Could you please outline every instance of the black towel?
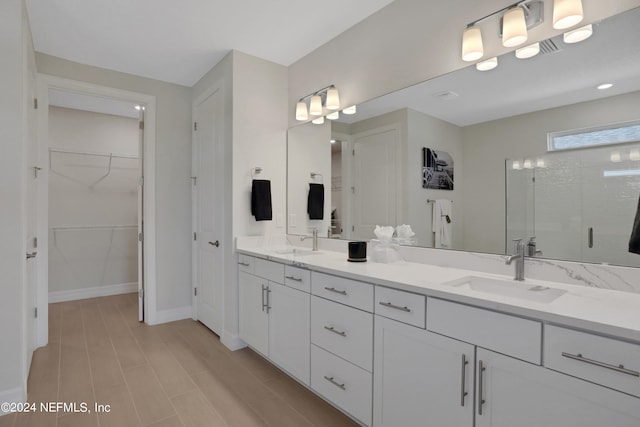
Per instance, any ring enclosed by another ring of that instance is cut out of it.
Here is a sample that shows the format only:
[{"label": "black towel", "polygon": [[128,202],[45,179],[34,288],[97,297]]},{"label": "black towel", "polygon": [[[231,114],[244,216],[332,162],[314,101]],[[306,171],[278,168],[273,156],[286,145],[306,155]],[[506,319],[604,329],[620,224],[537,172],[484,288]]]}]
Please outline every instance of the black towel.
[{"label": "black towel", "polygon": [[632,253],[640,254],[640,201],[639,199],[638,207],[636,213],[632,231],[631,236],[629,242],[629,247],[628,251]]},{"label": "black towel", "polygon": [[310,186],[308,196],[308,205],[307,210],[309,215],[309,219],[314,220],[322,220],[324,212],[324,188],[323,184],[309,183]]},{"label": "black towel", "polygon": [[254,180],[252,181],[251,204],[251,214],[255,216],[256,221],[272,220],[272,207],[270,183],[270,180]]}]

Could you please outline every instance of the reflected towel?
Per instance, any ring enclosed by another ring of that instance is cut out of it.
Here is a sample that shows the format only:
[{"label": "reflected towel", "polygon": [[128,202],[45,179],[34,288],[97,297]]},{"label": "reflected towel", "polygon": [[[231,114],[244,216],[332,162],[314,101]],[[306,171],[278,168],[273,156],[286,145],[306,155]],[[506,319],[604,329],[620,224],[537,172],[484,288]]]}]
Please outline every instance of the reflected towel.
[{"label": "reflected towel", "polygon": [[451,248],[452,242],[452,231],[451,227],[452,217],[452,201],[445,199],[438,199],[433,202],[433,211],[432,230],[435,235],[434,244],[434,248]]},{"label": "reflected towel", "polygon": [[254,180],[252,181],[251,202],[251,214],[255,216],[256,221],[272,220],[272,207],[270,183],[270,180]]},{"label": "reflected towel", "polygon": [[629,247],[628,251],[632,253],[640,254],[640,200],[639,198],[638,207],[636,213],[631,235],[629,242]]},{"label": "reflected towel", "polygon": [[308,204],[307,209],[309,216],[309,220],[322,220],[324,216],[324,184],[309,183]]}]

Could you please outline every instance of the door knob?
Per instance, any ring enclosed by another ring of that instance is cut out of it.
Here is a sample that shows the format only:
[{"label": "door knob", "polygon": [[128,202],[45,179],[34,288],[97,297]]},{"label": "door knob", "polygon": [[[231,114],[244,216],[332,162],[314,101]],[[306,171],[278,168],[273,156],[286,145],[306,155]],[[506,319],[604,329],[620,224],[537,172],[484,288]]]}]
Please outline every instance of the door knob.
[{"label": "door knob", "polygon": [[26,254],[26,258],[28,259],[35,258],[37,254],[37,253],[35,250],[34,252],[28,253]]},{"label": "door knob", "polygon": [[220,246],[220,244],[218,240],[217,240],[214,242],[209,241],[208,243],[213,246],[218,247]]}]

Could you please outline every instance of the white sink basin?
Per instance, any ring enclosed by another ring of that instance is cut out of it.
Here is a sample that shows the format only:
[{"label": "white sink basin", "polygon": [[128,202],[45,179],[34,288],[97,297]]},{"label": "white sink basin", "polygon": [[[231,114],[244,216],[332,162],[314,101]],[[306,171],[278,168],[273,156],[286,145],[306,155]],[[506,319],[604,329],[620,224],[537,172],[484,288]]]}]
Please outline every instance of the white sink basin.
[{"label": "white sink basin", "polygon": [[550,303],[558,298],[568,291],[565,290],[553,288],[526,281],[521,282],[513,280],[505,280],[473,276],[469,276],[446,283],[445,284],[452,287],[514,298],[541,303]]},{"label": "white sink basin", "polygon": [[303,256],[322,254],[322,252],[320,251],[312,251],[311,249],[288,247],[290,248],[286,248],[275,250],[274,252],[278,254],[284,255]]}]

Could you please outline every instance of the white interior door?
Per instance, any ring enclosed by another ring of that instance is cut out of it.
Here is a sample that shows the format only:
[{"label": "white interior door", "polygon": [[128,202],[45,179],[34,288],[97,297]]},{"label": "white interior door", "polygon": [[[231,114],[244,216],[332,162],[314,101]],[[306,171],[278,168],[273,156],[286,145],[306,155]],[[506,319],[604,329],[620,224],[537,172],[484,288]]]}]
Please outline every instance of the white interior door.
[{"label": "white interior door", "polygon": [[396,128],[354,137],[353,145],[353,171],[351,192],[352,196],[352,239],[369,239],[375,237],[373,231],[376,225],[397,226],[397,193],[396,189],[397,171],[397,146],[399,142],[399,132]]},{"label": "white interior door", "polygon": [[221,244],[223,233],[223,213],[222,204],[224,187],[223,128],[223,99],[220,91],[216,91],[195,107],[194,114],[195,121],[194,130],[194,225],[195,239],[194,244],[195,272],[196,318],[219,335],[222,331],[223,319],[223,295],[224,259]]},{"label": "white interior door", "polygon": [[143,241],[144,231],[144,206],[143,202],[144,182],[143,178],[144,174],[143,148],[144,134],[144,109],[140,109],[139,124],[140,122],[139,141],[139,176],[137,200],[138,206],[137,212],[138,242],[138,320],[144,323],[144,302],[145,300],[144,295],[145,291],[144,286],[144,245]]}]

